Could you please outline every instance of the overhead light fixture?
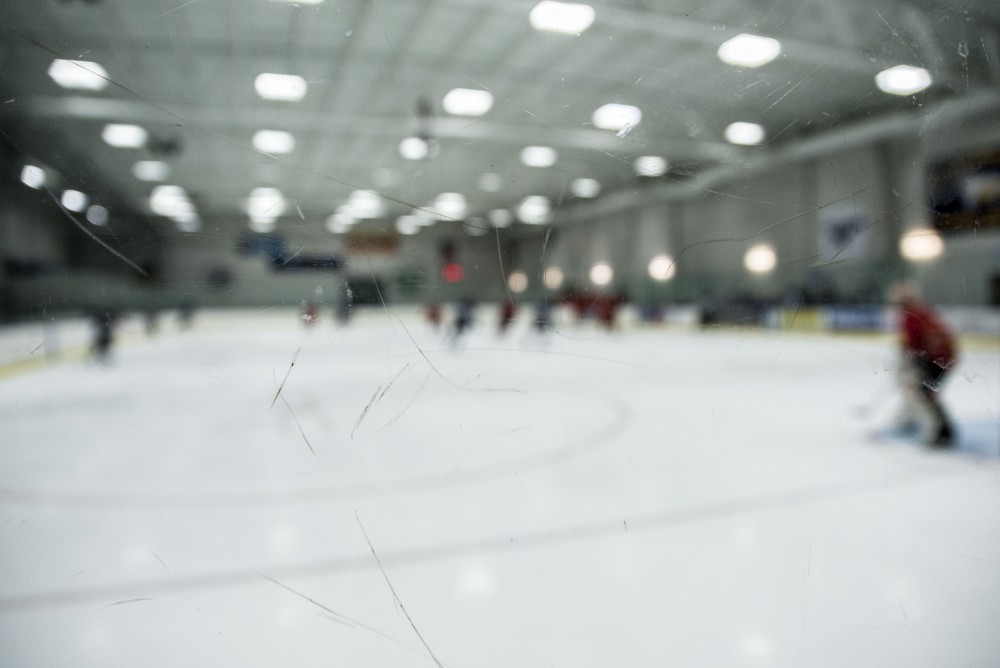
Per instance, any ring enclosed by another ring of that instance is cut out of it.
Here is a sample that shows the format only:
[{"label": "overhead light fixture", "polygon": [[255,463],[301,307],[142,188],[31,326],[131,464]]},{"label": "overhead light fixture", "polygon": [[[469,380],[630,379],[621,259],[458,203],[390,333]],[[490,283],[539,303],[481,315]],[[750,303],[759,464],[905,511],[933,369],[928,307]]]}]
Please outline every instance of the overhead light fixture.
[{"label": "overhead light fixture", "polygon": [[668,255],[659,255],[651,259],[647,268],[649,276],[655,281],[662,282],[670,280],[676,274],[676,265],[674,259]]},{"label": "overhead light fixture", "polygon": [[875,78],[877,87],[884,92],[891,94],[903,96],[912,95],[925,89],[932,84],[932,78],[929,72],[922,68],[905,65],[899,65],[879,72]]},{"label": "overhead light fixture", "polygon": [[561,269],[557,267],[548,267],[543,273],[543,282],[546,288],[553,290],[557,290],[562,286],[564,279],[564,275]]},{"label": "overhead light fixture", "polygon": [[48,69],[48,75],[59,85],[65,88],[98,91],[102,90],[109,85],[108,73],[100,64],[90,61],[55,59]]},{"label": "overhead light fixture", "polygon": [[506,209],[493,209],[487,214],[490,222],[495,228],[507,228],[513,223],[514,217],[510,211]]},{"label": "overhead light fixture", "polygon": [[155,214],[174,219],[184,220],[195,214],[194,206],[185,190],[179,186],[171,185],[162,185],[154,188],[149,198],[150,210]]},{"label": "overhead light fixture", "polygon": [[279,189],[271,187],[259,187],[253,189],[245,203],[247,213],[252,223],[262,225],[273,222],[285,212],[287,207],[283,193]]},{"label": "overhead light fixture", "polygon": [[60,199],[62,206],[69,211],[78,212],[82,212],[86,209],[89,199],[87,195],[79,191],[70,189],[63,192]]},{"label": "overhead light fixture", "polygon": [[275,219],[250,219],[248,222],[248,227],[255,232],[264,234],[272,232],[276,228]]},{"label": "overhead light fixture", "polygon": [[457,88],[448,92],[443,99],[442,106],[447,113],[464,116],[479,116],[488,112],[492,107],[494,99],[492,94],[485,90]]},{"label": "overhead light fixture", "polygon": [[748,34],[740,34],[728,40],[721,45],[717,52],[719,59],[728,64],[751,68],[756,68],[775,60],[781,52],[781,45],[779,41],[771,38]]},{"label": "overhead light fixture", "polygon": [[170,175],[170,169],[167,163],[160,161],[155,161],[145,160],[134,163],[132,170],[133,175],[140,180],[150,182],[157,182],[165,180]]},{"label": "overhead light fixture", "polygon": [[606,263],[598,263],[591,267],[589,274],[590,281],[598,286],[608,286],[612,281],[614,276],[614,272],[611,266]]},{"label": "overhead light fixture", "polygon": [[556,163],[557,159],[557,153],[554,148],[543,146],[528,146],[521,151],[520,158],[523,164],[530,167],[537,167],[541,168],[550,167]]},{"label": "overhead light fixture", "polygon": [[192,212],[191,214],[178,217],[174,219],[178,230],[189,233],[198,231],[201,227],[201,221],[197,214]]},{"label": "overhead light fixture", "polygon": [[752,247],[745,253],[743,262],[746,269],[752,273],[763,274],[771,272],[776,267],[777,261],[777,257],[775,251],[770,245],[764,244],[760,244]]},{"label": "overhead light fixture", "polygon": [[944,243],[940,235],[932,229],[922,228],[906,232],[901,238],[899,244],[900,252],[906,260],[918,262],[933,260],[941,255],[944,249]]},{"label": "overhead light fixture", "polygon": [[262,73],[256,77],[254,83],[257,94],[264,99],[282,101],[298,101],[304,98],[307,93],[308,88],[306,80],[302,76],[288,74]]},{"label": "overhead light fixture", "polygon": [[20,181],[29,187],[37,190],[45,186],[46,182],[46,175],[42,168],[30,164],[23,167],[20,176]]},{"label": "overhead light fixture", "polygon": [[619,131],[638,125],[642,118],[642,111],[636,106],[614,103],[608,103],[595,110],[592,116],[592,121],[595,127],[606,130]]},{"label": "overhead light fixture", "polygon": [[102,138],[108,145],[119,148],[140,148],[146,144],[148,137],[148,132],[143,128],[137,125],[129,124],[108,124],[104,126],[102,133]]},{"label": "overhead light fixture", "polygon": [[529,282],[527,275],[521,271],[514,271],[508,278],[507,285],[511,292],[518,294],[522,293],[527,289]]},{"label": "overhead light fixture", "polygon": [[459,219],[464,218],[467,212],[467,201],[463,194],[448,192],[439,194],[430,208],[441,215],[441,217],[449,219]]},{"label": "overhead light fixture", "polygon": [[726,140],[733,144],[742,145],[757,145],[763,142],[766,134],[764,128],[760,125],[755,123],[741,122],[734,122],[725,128],[724,135]]},{"label": "overhead light fixture", "polygon": [[292,152],[295,147],[295,139],[293,135],[285,131],[269,130],[259,130],[253,137],[252,142],[254,147],[259,151],[270,154],[286,154]]},{"label": "overhead light fixture", "polygon": [[348,232],[356,221],[352,218],[342,213],[334,213],[327,218],[325,222],[326,229],[332,233],[339,234]]},{"label": "overhead light fixture", "polygon": [[272,2],[276,2],[288,4],[299,5],[318,5],[325,1],[323,0],[272,0]]},{"label": "overhead light fixture", "polygon": [[416,221],[413,216],[405,215],[400,217],[396,220],[395,227],[397,232],[403,235],[414,235],[418,233],[421,226]]},{"label": "overhead light fixture", "polygon": [[92,224],[96,226],[104,226],[107,224],[109,217],[109,212],[107,208],[99,205],[91,205],[86,212],[86,219]]},{"label": "overhead light fixture", "polygon": [[383,199],[377,192],[370,190],[355,190],[351,194],[344,208],[344,212],[357,219],[373,219],[378,218],[385,213],[385,204]]},{"label": "overhead light fixture", "polygon": [[559,2],[544,0],[536,5],[529,14],[529,20],[532,26],[537,30],[572,35],[578,35],[591,26],[596,16],[594,8],[585,4]]},{"label": "overhead light fixture", "polygon": [[574,196],[582,198],[594,198],[601,192],[601,185],[599,181],[591,178],[578,178],[573,181],[571,185],[571,190]]},{"label": "overhead light fixture", "polygon": [[643,156],[636,159],[633,164],[634,170],[637,175],[647,177],[659,177],[666,173],[668,167],[668,163],[666,159],[660,156]]},{"label": "overhead light fixture", "polygon": [[411,214],[416,220],[418,224],[424,227],[429,227],[434,225],[439,219],[436,213],[432,213],[424,209],[416,208],[412,210]]},{"label": "overhead light fixture", "polygon": [[428,143],[425,139],[414,136],[405,138],[401,141],[398,148],[401,156],[409,160],[421,160],[429,156],[429,147]]},{"label": "overhead light fixture", "polygon": [[523,222],[528,224],[539,225],[545,224],[550,221],[551,209],[551,202],[547,197],[535,195],[524,198],[518,207],[517,212],[517,217]]}]

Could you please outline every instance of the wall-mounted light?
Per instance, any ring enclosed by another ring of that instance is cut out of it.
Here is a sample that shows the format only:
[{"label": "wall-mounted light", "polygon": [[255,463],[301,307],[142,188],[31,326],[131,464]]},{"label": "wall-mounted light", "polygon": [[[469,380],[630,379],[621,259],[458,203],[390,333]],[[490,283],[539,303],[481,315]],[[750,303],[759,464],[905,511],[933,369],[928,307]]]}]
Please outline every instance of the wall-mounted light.
[{"label": "wall-mounted light", "polygon": [[647,269],[649,275],[654,281],[662,282],[670,280],[676,274],[676,263],[672,257],[664,254],[656,256],[650,260]]},{"label": "wall-mounted light", "polygon": [[907,231],[901,238],[899,244],[900,253],[908,260],[918,262],[930,261],[938,257],[943,253],[944,247],[943,239],[935,230],[925,228]]},{"label": "wall-mounted light", "polygon": [[612,281],[614,276],[614,272],[611,266],[606,263],[598,263],[591,267],[589,274],[590,281],[598,286],[608,286]]},{"label": "wall-mounted light", "polygon": [[753,273],[760,274],[765,274],[773,271],[777,264],[777,258],[776,253],[772,247],[766,244],[761,244],[751,247],[744,256],[744,265],[747,270]]}]

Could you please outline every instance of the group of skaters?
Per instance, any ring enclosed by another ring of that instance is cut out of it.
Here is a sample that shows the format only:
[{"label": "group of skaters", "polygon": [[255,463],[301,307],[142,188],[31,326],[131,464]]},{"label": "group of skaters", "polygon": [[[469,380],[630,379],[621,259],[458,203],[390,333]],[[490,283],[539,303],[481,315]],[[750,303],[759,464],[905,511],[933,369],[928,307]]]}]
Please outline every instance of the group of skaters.
[{"label": "group of skaters", "polygon": [[[903,401],[896,427],[909,436],[920,437],[930,446],[943,448],[953,445],[956,435],[954,425],[941,400],[941,389],[958,359],[956,337],[937,312],[921,299],[916,289],[910,283],[898,283],[891,288],[889,298],[898,311],[898,328],[900,339],[900,360],[898,377]],[[570,293],[556,300],[543,300],[535,304],[534,328],[541,334],[553,327],[553,307],[560,305],[568,307],[577,322],[591,319],[607,330],[614,330],[617,310],[626,300],[619,295],[594,295]],[[464,298],[457,303],[454,310],[454,319],[448,331],[449,340],[455,345],[474,324],[476,305],[472,299]],[[500,302],[497,320],[497,334],[503,336],[509,331],[520,309],[512,300]],[[439,332],[444,326],[443,309],[439,303],[431,302],[424,307],[425,316],[432,329]]]},{"label": "group of skaters", "polygon": [[[113,308],[89,308],[89,318],[91,323],[92,335],[90,350],[91,357],[99,363],[106,364],[110,362],[118,331],[123,318],[120,312]],[[143,329],[147,337],[154,337],[160,333],[160,310],[153,308],[149,308],[139,312],[143,325]],[[190,329],[193,323],[195,308],[189,303],[183,303],[177,309],[177,322],[181,331],[186,331]]]},{"label": "group of skaters", "polygon": [[[563,296],[555,299],[544,298],[532,304],[531,325],[536,334],[543,335],[553,327],[554,309],[559,306],[567,306],[576,322],[593,321],[608,332],[616,328],[618,308],[626,301],[624,297],[617,295],[567,293]],[[478,306],[474,299],[464,297],[455,302],[452,321],[446,324],[442,305],[437,302],[428,302],[423,309],[425,319],[432,330],[438,332],[446,330],[450,340],[455,344],[474,326]],[[496,321],[496,334],[503,337],[510,331],[522,308],[509,298],[499,303]]]},{"label": "group of skaters", "polygon": [[[891,288],[889,298],[898,309],[901,359],[899,369],[899,380],[904,400],[897,427],[904,432],[922,436],[928,444],[937,447],[949,447],[955,439],[955,427],[939,397],[943,385],[957,361],[956,338],[937,313],[922,300],[912,285],[900,282]],[[577,321],[592,320],[609,331],[615,327],[617,309],[626,301],[619,295],[593,295],[582,293],[568,293],[556,300],[543,299],[534,304],[532,326],[542,336],[552,328],[554,307],[562,305],[569,309]],[[424,314],[429,325],[436,333],[444,330],[451,344],[456,346],[475,324],[477,304],[472,298],[464,297],[455,304],[452,321],[446,325],[442,305],[434,301],[425,305]],[[120,319],[119,314],[109,309],[93,310],[91,317],[93,332],[92,354],[96,360],[107,363],[115,338],[115,332]],[[499,303],[496,325],[498,336],[507,335],[521,308],[510,299]],[[349,293],[335,307],[335,319],[345,325],[350,317],[351,300]],[[314,325],[320,316],[315,304],[303,303],[301,315],[306,326]],[[182,306],[178,313],[183,330],[189,328],[194,310],[189,306]],[[144,316],[147,334],[154,335],[158,328],[156,312],[146,312]]]}]

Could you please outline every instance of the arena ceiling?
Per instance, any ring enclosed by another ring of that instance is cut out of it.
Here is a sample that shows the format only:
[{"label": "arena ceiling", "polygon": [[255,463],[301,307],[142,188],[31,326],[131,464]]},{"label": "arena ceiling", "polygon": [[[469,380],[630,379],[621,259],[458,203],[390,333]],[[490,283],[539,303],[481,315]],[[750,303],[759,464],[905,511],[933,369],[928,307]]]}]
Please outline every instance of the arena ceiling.
[{"label": "arena ceiling", "polygon": [[[428,224],[431,211],[440,219],[475,219],[505,225],[503,209],[533,223],[547,220],[545,208],[668,179],[682,181],[708,169],[734,164],[829,130],[1000,89],[1000,4],[992,0],[598,0],[568,8],[535,0],[322,0],[294,3],[271,0],[16,0],[5,3],[0,29],[0,129],[25,164],[40,170],[27,178],[55,199],[69,188],[119,214],[191,230],[210,222],[274,230],[286,222],[342,229],[374,219],[386,227],[406,215],[404,227]],[[896,66],[915,68],[897,74],[895,83],[923,89],[895,94],[881,90],[876,77]],[[764,38],[738,48],[723,45],[741,34]],[[770,61],[759,64],[724,62],[747,57]],[[557,25],[545,30],[546,9]]]}]

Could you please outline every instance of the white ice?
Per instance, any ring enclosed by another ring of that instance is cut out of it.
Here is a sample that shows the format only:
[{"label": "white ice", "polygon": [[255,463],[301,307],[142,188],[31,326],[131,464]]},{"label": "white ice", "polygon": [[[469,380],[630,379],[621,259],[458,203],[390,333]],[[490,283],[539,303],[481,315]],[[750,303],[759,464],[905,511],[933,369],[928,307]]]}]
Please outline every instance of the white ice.
[{"label": "white ice", "polygon": [[566,325],[542,341],[523,326],[502,339],[484,322],[454,351],[412,313],[364,313],[344,330],[325,322],[310,330],[271,316],[235,329],[205,326],[122,342],[112,365],[67,362],[0,380],[0,664],[14,666],[431,666],[476,667],[741,666],[1000,666],[1000,349],[969,346],[942,394],[961,432],[957,449],[934,452],[917,443],[870,438],[893,418],[895,358],[891,339],[726,330],[706,332],[645,328],[612,334]]}]

